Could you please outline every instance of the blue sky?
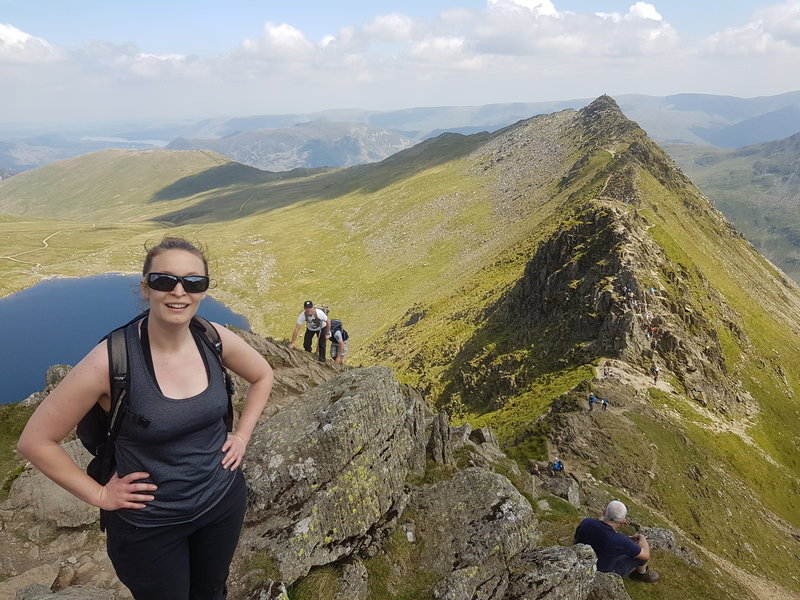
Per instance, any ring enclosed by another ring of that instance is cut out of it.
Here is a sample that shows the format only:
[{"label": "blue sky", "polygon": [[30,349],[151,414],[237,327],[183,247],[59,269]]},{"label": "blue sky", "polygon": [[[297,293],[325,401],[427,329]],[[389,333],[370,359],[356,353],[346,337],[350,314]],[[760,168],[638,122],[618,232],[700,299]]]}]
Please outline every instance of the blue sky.
[{"label": "blue sky", "polygon": [[[291,24],[316,41],[342,27],[363,23],[382,13],[400,12],[415,18],[434,18],[439,11],[457,7],[479,11],[486,7],[486,0],[380,0],[362,1],[305,0],[301,2],[238,0],[199,2],[195,0],[140,0],[136,2],[111,2],[107,0],[84,0],[79,2],[62,0],[0,0],[0,22],[10,23],[25,31],[59,45],[76,47],[88,40],[105,40],[120,44],[134,43],[151,52],[217,53],[226,51],[240,42],[242,38],[259,35],[263,23],[268,21]],[[725,28],[740,25],[759,7],[776,4],[765,0],[672,0],[655,4],[659,13],[687,36],[708,35]],[[556,9],[577,12],[611,12],[626,13],[634,2],[627,0],[555,0]]]},{"label": "blue sky", "polygon": [[568,99],[631,93],[658,95],[687,92],[756,96],[800,89],[800,0],[769,1],[753,0],[665,0],[649,2],[606,0],[398,0],[284,2],[247,0],[205,1],[174,0],[123,2],[92,0],[0,0],[0,122],[82,121],[96,119],[193,118],[323,110],[333,108],[395,109],[419,106],[462,105]]}]

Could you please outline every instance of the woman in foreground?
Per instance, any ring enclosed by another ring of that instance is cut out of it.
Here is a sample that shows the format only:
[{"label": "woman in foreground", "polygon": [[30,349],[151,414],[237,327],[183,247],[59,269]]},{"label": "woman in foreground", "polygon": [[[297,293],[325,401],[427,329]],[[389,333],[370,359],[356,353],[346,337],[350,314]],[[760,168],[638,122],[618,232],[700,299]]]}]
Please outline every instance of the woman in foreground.
[{"label": "woman in foreground", "polygon": [[209,286],[207,259],[202,251],[182,238],[166,238],[147,252],[143,270],[142,293],[150,307],[149,316],[126,328],[130,382],[128,404],[115,445],[116,470],[104,486],[87,475],[67,454],[59,444],[97,402],[108,412],[110,405],[109,359],[105,341],[94,348],[43,401],[26,425],[17,449],[48,477],[81,500],[106,511],[107,551],[120,580],[129,588],[137,600],[215,600],[227,597],[226,581],[245,513],[246,488],[240,465],[255,426],[270,396],[274,373],[264,357],[224,326],[213,324],[222,341],[222,363],[251,384],[235,431],[229,434],[223,421],[229,404],[224,378],[216,357],[189,327]]}]

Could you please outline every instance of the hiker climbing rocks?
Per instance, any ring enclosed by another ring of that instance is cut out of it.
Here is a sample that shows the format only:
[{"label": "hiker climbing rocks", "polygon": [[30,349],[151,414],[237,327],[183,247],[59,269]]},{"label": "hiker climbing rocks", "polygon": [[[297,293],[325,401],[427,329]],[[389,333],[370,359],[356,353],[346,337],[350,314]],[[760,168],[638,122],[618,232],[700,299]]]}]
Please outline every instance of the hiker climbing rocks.
[{"label": "hiker climbing rocks", "polygon": [[548,473],[551,477],[559,475],[564,472],[564,466],[561,460],[557,457],[553,462],[548,462]]},{"label": "hiker climbing rocks", "polygon": [[606,411],[608,406],[608,399],[604,397],[604,398],[601,399],[601,409],[602,411]]},{"label": "hiker climbing rocks", "polygon": [[627,509],[623,503],[614,499],[608,504],[603,519],[586,518],[578,525],[575,535],[575,543],[587,544],[592,547],[597,557],[597,570],[601,572],[614,572],[624,577],[647,583],[655,583],[659,578],[658,573],[648,569],[647,562],[650,558],[650,547],[645,535],[638,533],[630,537],[616,531],[622,524],[626,523]]},{"label": "hiker climbing rocks", "polygon": [[653,376],[654,384],[657,384],[659,376],[660,370],[660,369],[657,365],[653,365],[652,369],[651,370]]},{"label": "hiker climbing rocks", "polygon": [[529,463],[529,467],[531,474],[541,480],[544,480],[544,474],[543,474],[538,461],[532,460]]},{"label": "hiker climbing rocks", "polygon": [[303,325],[307,325],[303,345],[304,349],[308,352],[312,352],[313,337],[318,336],[318,360],[325,363],[326,357],[326,342],[330,334],[330,323],[327,316],[323,310],[314,306],[312,300],[306,300],[304,304],[303,312],[298,316],[295,328],[294,328],[289,346],[290,349],[294,349],[296,340],[299,332]]},{"label": "hiker climbing rocks", "polygon": [[330,319],[330,336],[331,346],[330,357],[338,364],[342,364],[348,350],[348,345],[349,335],[343,327],[341,319]]},{"label": "hiker climbing rocks", "polygon": [[593,408],[594,404],[598,402],[598,399],[594,392],[591,392],[588,398],[588,403],[589,411],[593,411]]},{"label": "hiker climbing rocks", "polygon": [[[266,360],[240,337],[221,325],[209,323],[223,344],[220,351],[199,339],[192,323],[209,285],[208,262],[203,252],[185,239],[167,237],[146,252],[140,291],[150,308],[147,316],[124,327],[124,339],[112,334],[127,349],[127,384],[110,375],[114,356],[104,340],[79,362],[34,412],[20,437],[17,449],[42,473],[83,501],[100,508],[107,535],[107,552],[119,578],[137,600],[163,600],[225,597],[229,569],[239,538],[246,507],[247,487],[240,466],[255,426],[269,398],[274,374]],[[119,401],[114,405],[125,413],[112,440],[114,464],[108,480],[92,478],[72,460],[59,443],[98,405],[108,414],[112,395]],[[229,401],[223,369],[215,367],[219,360],[250,384],[236,430],[229,432],[226,425]],[[129,391],[120,401],[119,385]]]}]

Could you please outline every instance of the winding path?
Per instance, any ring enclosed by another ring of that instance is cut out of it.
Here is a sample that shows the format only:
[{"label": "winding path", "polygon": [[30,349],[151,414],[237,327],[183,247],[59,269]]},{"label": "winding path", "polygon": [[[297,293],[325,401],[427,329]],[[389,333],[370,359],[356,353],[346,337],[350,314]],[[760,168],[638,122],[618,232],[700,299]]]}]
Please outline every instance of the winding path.
[{"label": "winding path", "polygon": [[[35,268],[41,267],[41,263],[36,263],[18,259],[17,257],[41,250],[42,249],[37,248],[35,249],[28,250],[11,255],[0,256],[0,259],[5,259],[25,264],[30,264],[35,265]],[[62,233],[67,230],[59,230],[49,235],[41,241],[45,249],[49,248],[48,241],[56,235]]]}]

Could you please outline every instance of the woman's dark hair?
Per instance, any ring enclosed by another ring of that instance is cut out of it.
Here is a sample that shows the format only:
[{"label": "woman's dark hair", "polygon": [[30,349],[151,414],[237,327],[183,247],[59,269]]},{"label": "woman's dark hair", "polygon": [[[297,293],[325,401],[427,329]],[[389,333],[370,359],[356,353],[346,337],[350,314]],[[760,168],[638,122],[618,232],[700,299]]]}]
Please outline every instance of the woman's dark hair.
[{"label": "woman's dark hair", "polygon": [[169,250],[181,250],[186,251],[196,256],[202,260],[204,267],[206,276],[208,276],[208,262],[204,251],[185,239],[176,237],[164,237],[159,244],[150,248],[145,247],[147,251],[143,267],[143,276],[147,275],[151,268],[153,260],[155,257]]}]

